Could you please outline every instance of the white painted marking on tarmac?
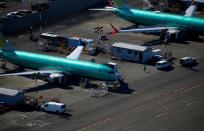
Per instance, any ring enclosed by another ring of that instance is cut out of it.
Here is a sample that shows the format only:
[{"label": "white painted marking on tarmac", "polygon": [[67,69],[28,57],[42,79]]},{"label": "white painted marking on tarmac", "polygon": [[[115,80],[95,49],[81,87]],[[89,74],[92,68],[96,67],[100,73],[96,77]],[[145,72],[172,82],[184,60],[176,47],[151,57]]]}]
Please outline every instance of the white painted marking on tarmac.
[{"label": "white painted marking on tarmac", "polygon": [[19,35],[18,38],[25,38],[27,36],[25,35]]},{"label": "white painted marking on tarmac", "polygon": [[123,130],[127,130],[134,127],[134,125],[130,125],[130,126],[123,128]]},{"label": "white painted marking on tarmac", "polygon": [[198,101],[192,101],[194,102],[187,103],[186,106],[188,106],[198,103]]},{"label": "white painted marking on tarmac", "polygon": [[166,115],[167,113],[168,112],[163,112],[165,113],[162,113],[158,115],[155,116],[155,118],[158,118]]},{"label": "white painted marking on tarmac", "polygon": [[184,90],[186,88],[179,88],[181,89],[174,90],[174,92],[178,92]]}]

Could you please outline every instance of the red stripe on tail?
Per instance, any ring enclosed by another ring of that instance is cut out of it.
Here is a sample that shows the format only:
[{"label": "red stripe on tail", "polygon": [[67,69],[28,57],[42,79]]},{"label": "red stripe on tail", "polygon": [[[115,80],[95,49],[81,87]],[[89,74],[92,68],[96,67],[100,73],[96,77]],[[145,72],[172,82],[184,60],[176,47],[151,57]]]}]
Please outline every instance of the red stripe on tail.
[{"label": "red stripe on tail", "polygon": [[110,23],[109,23],[111,26],[113,30],[111,30],[113,31],[109,34],[114,35],[116,34],[119,33],[118,29],[115,27]]},{"label": "red stripe on tail", "polygon": [[195,5],[195,0],[192,0],[192,1],[191,5]]}]

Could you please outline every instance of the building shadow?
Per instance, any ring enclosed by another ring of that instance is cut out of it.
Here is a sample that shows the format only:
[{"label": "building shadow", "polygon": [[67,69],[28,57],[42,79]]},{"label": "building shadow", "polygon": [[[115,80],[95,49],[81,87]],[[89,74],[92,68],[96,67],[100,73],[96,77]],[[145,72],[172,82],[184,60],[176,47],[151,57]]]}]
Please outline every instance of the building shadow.
[{"label": "building shadow", "polygon": [[25,71],[25,69],[18,67],[14,69],[10,69],[7,67],[5,68],[4,69],[4,74],[15,73],[17,73]]},{"label": "building shadow", "polygon": [[191,71],[197,72],[201,71],[200,70],[197,65],[199,64],[197,61],[196,63],[184,66],[181,66]]},{"label": "building shadow", "polygon": [[175,69],[174,68],[173,66],[165,69],[157,69],[164,72],[169,72]]}]

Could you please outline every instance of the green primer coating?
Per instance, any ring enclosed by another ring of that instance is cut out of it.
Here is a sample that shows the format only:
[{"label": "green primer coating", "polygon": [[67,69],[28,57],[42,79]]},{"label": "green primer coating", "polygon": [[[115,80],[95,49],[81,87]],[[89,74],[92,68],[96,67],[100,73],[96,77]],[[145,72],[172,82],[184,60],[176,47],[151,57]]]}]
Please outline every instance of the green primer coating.
[{"label": "green primer coating", "polygon": [[156,12],[149,11],[136,9],[124,8],[117,8],[116,13],[116,14],[122,18],[126,19],[126,20],[136,24],[144,25],[149,26],[156,26],[154,25],[163,26],[170,26],[177,27],[182,30],[187,31],[193,32],[197,33],[201,35],[204,35],[204,19],[200,18],[185,16],[178,15],[166,13]]},{"label": "green primer coating", "polygon": [[96,63],[78,60],[73,60],[65,58],[57,57],[46,55],[33,53],[21,51],[16,51],[18,50],[12,51],[0,50],[0,52],[4,58],[5,59],[14,64],[17,65],[27,68],[36,70],[45,69],[58,70],[63,72],[64,74],[69,75],[76,75],[89,78],[101,80],[111,81],[115,81],[116,79],[113,69],[109,67],[102,64],[98,64]]}]

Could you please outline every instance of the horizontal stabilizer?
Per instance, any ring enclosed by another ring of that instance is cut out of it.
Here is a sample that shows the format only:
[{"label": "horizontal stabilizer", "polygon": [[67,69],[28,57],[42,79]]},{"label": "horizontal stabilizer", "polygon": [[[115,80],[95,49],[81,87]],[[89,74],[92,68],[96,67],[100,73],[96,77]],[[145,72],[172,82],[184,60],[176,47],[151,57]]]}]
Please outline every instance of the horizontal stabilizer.
[{"label": "horizontal stabilizer", "polygon": [[107,9],[103,8],[101,9],[90,9],[88,10],[97,11],[106,11],[115,12],[115,10],[111,9]]},{"label": "horizontal stabilizer", "polygon": [[114,12],[118,10],[117,8],[111,7],[106,7],[104,8],[100,8],[94,9],[90,9],[88,10],[99,11],[105,11]]}]

